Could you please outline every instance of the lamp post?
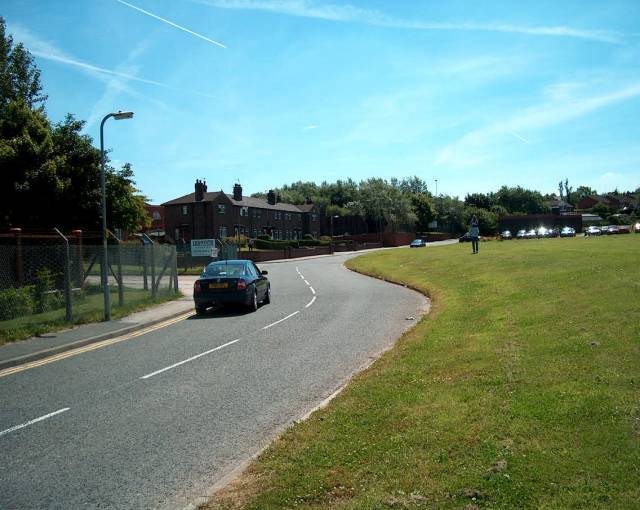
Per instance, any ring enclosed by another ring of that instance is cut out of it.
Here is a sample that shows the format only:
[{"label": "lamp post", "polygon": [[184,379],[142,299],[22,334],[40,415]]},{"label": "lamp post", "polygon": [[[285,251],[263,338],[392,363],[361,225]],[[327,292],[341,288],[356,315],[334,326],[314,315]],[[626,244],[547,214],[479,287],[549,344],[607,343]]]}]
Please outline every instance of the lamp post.
[{"label": "lamp post", "polygon": [[110,298],[108,276],[108,260],[107,237],[106,204],[105,156],[104,151],[104,138],[103,131],[105,122],[112,116],[115,120],[131,119],[135,113],[128,111],[119,111],[107,114],[102,120],[100,126],[100,141],[101,163],[101,193],[102,227],[103,255],[103,259],[101,267],[101,283],[103,288],[104,302],[104,320],[107,321],[111,320]]},{"label": "lamp post", "polygon": [[437,189],[438,183],[438,179],[435,179],[435,195],[437,198],[438,194]]}]

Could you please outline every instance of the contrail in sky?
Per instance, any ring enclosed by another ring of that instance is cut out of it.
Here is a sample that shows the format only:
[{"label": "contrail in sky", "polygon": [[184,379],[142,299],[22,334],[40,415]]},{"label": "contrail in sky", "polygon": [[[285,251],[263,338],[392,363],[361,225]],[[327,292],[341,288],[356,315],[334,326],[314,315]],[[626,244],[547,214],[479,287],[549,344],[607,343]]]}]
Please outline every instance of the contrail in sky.
[{"label": "contrail in sky", "polygon": [[215,45],[226,49],[225,45],[193,31],[186,28],[161,17],[154,14],[150,12],[133,5],[122,0],[115,0],[118,2],[151,17],[161,21],[172,26],[188,33]]}]

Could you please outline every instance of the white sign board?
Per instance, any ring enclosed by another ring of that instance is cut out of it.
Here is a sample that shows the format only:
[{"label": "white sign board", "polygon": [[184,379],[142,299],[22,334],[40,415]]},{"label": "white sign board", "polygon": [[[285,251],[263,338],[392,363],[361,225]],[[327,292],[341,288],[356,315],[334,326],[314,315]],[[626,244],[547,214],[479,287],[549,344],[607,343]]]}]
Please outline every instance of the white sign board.
[{"label": "white sign board", "polygon": [[218,256],[218,251],[216,248],[216,244],[215,239],[195,239],[191,241],[191,256],[196,257],[212,257],[214,258]]}]

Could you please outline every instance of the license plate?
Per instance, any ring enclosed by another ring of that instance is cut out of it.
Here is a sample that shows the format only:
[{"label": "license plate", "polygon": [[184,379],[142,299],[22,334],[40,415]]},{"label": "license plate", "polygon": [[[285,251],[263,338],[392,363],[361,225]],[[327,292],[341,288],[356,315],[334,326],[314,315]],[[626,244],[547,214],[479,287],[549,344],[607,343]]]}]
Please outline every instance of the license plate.
[{"label": "license plate", "polygon": [[209,288],[217,289],[224,288],[228,288],[228,283],[226,282],[222,283],[210,283],[208,284]]}]

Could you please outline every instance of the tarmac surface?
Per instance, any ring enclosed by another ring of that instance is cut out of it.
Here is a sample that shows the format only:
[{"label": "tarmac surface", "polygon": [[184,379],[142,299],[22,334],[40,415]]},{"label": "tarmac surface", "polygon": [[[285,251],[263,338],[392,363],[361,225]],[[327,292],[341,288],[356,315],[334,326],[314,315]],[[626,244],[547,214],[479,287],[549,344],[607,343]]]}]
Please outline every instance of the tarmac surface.
[{"label": "tarmac surface", "polygon": [[[427,299],[411,290],[350,272],[342,264],[354,253],[259,265],[268,270],[272,288],[272,303],[251,314],[240,310],[213,311],[203,317],[193,317],[190,298],[167,305],[188,311],[167,322],[68,352],[17,368],[17,372],[0,371],[0,508],[177,508],[201,501],[213,487],[275,438],[286,427],[307,414],[396,340],[426,309]],[[181,278],[181,286],[189,294],[194,277]]]}]

